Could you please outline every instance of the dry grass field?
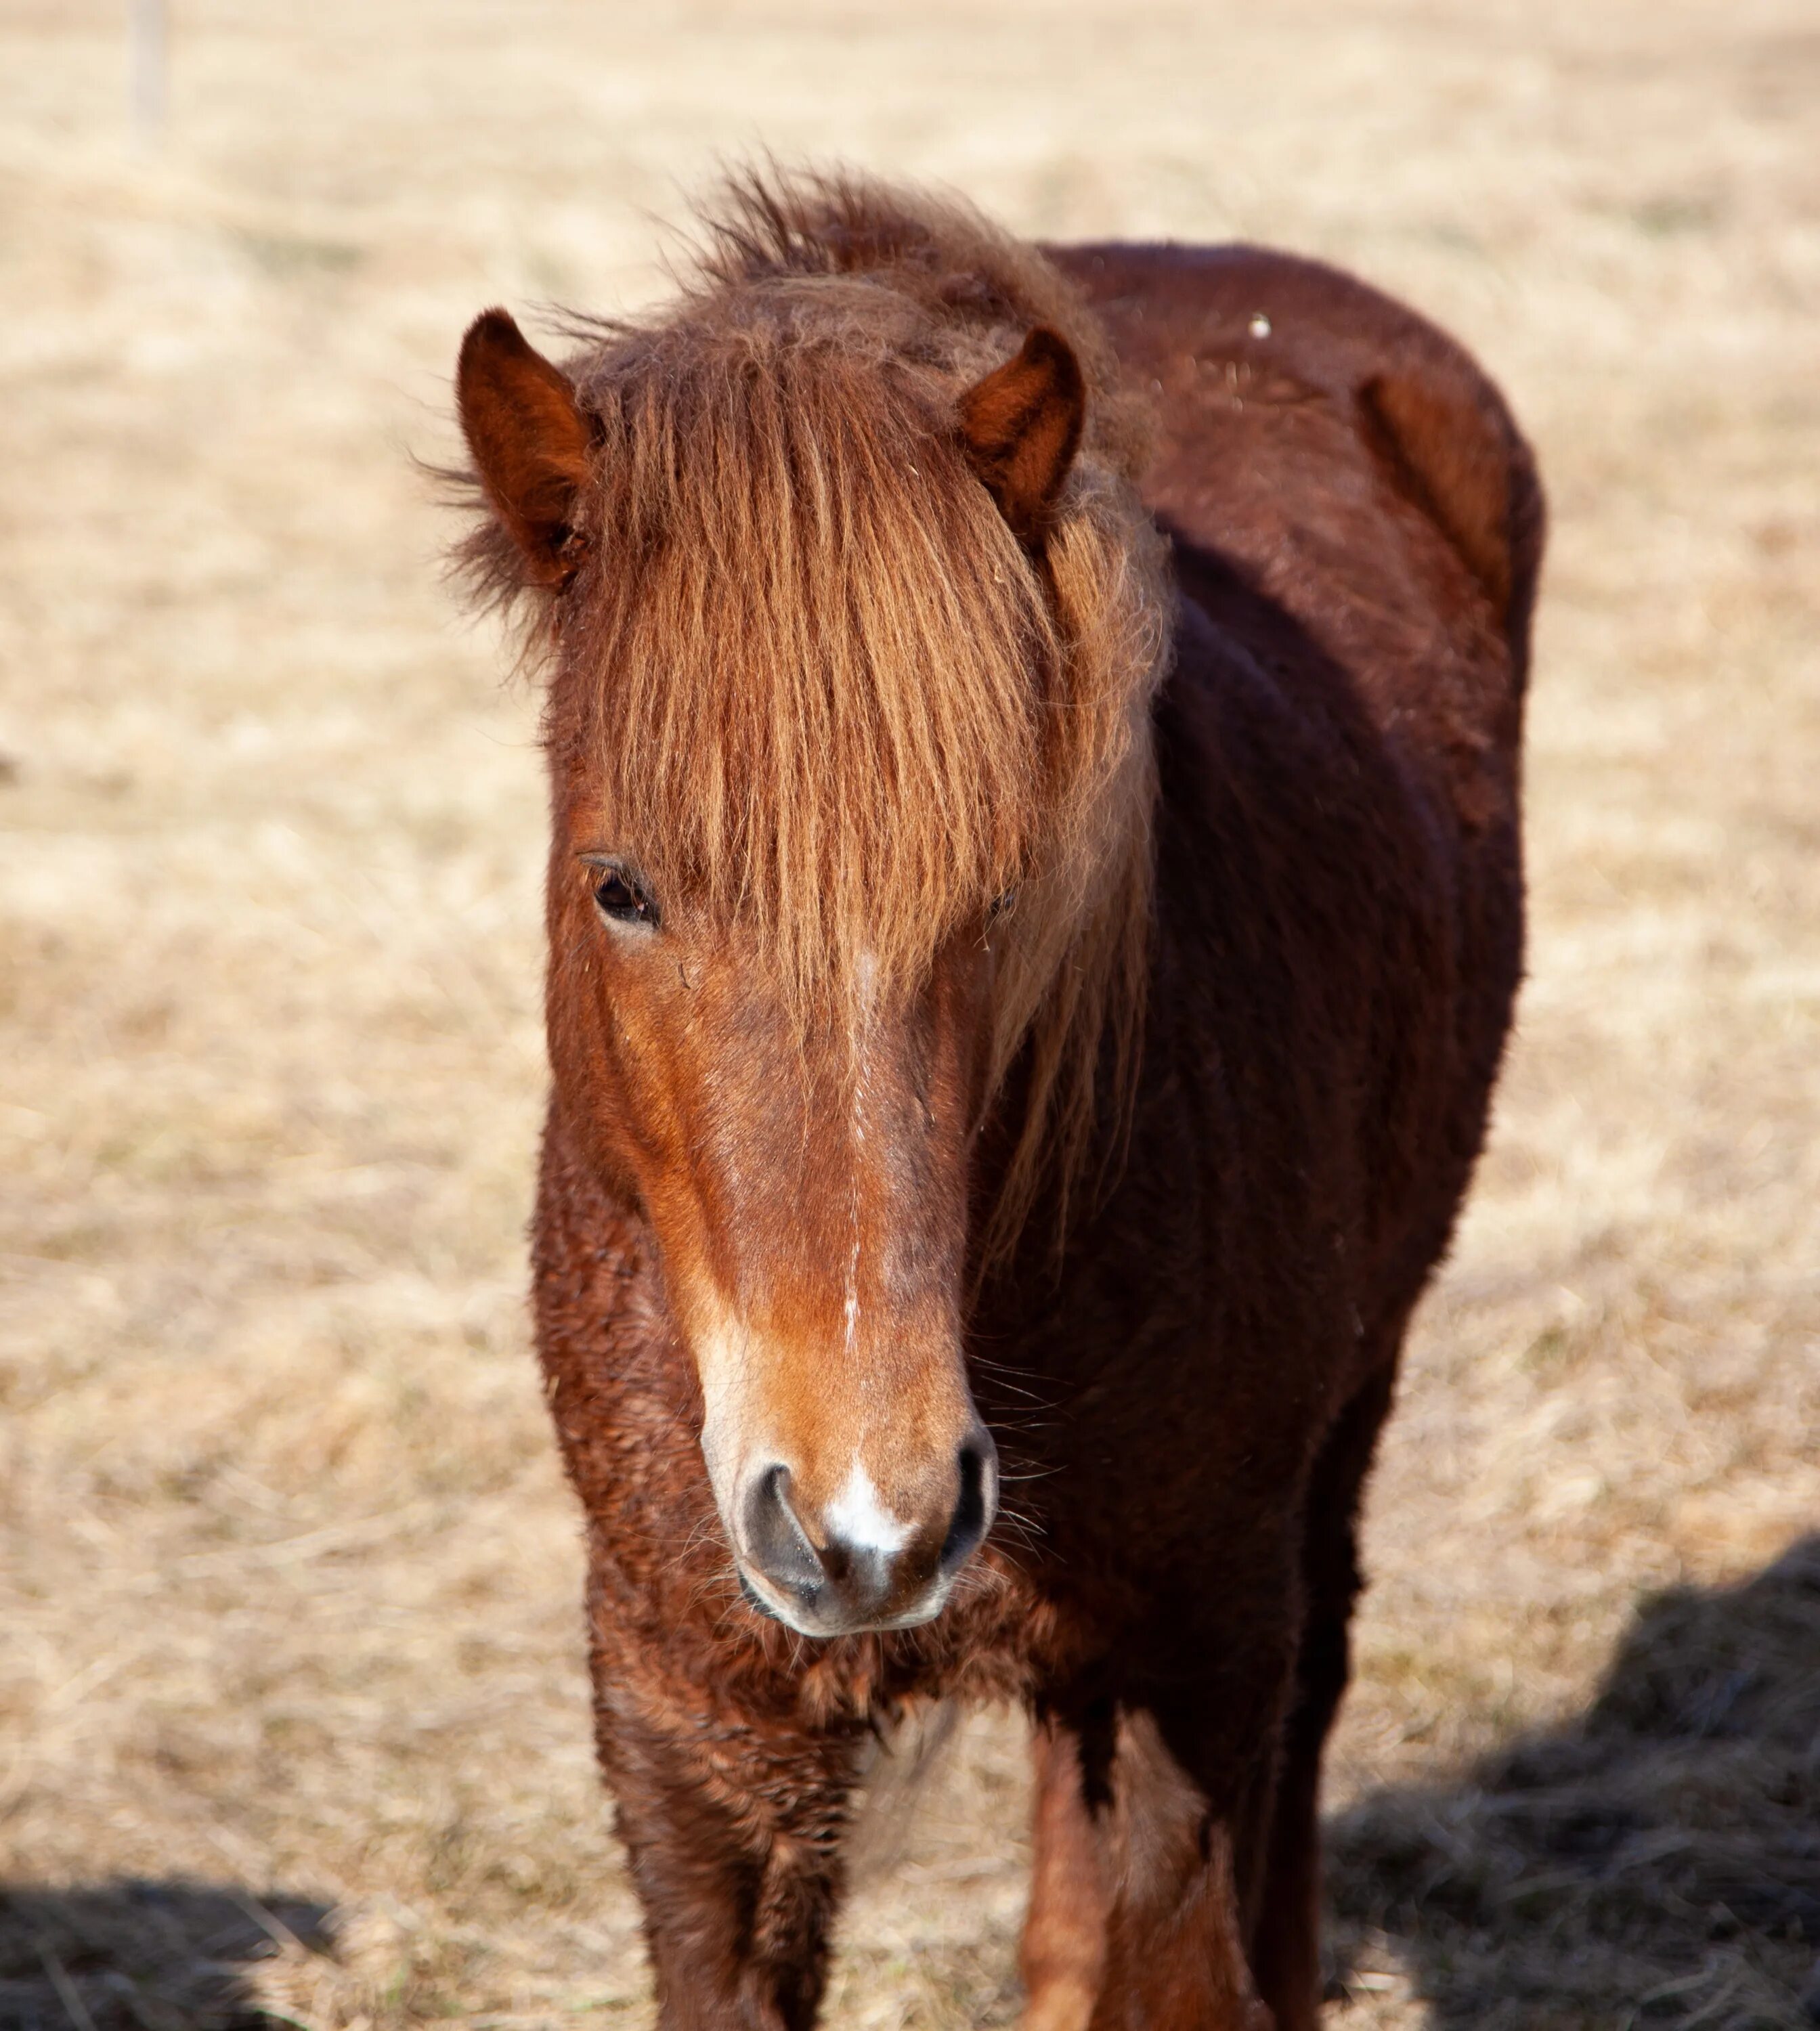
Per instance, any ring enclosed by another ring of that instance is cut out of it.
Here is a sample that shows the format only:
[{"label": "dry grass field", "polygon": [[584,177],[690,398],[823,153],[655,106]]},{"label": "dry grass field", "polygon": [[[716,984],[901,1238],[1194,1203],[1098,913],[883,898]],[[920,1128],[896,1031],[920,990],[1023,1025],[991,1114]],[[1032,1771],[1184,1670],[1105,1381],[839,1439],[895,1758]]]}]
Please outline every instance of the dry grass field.
[{"label": "dry grass field", "polygon": [[[438,575],[446,523],[412,459],[449,453],[447,375],[464,321],[484,304],[627,305],[661,288],[661,230],[715,158],[759,143],[947,181],[1033,233],[1265,238],[1350,263],[1459,331],[1504,382],[1538,444],[1555,514],[1531,722],[1532,968],[1490,1152],[1449,1271],[1425,1310],[1372,1507],[1360,1671],[1331,1772],[1333,2022],[1338,2031],[1743,2031],[1820,2019],[1820,17],[1812,0],[176,0],[171,123],[161,150],[129,146],[120,0],[0,0],[0,2018],[7,2031],[643,2025],[649,2013],[635,1916],[590,1764],[576,1536],[527,1351],[522,1238],[540,1086],[535,702],[500,685],[498,641],[460,617]],[[941,2031],[1012,2022],[1025,1832],[1018,1724],[986,1716],[934,1753],[914,1813],[904,1757],[884,1768],[827,2014],[833,2025]]]}]

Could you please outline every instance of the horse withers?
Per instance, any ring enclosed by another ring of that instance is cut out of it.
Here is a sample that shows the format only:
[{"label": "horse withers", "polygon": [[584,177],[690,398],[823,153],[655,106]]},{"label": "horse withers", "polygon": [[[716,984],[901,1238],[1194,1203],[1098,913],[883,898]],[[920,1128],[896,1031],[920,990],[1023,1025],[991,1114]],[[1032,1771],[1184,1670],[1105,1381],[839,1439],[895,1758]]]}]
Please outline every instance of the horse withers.
[{"label": "horse withers", "polygon": [[1412,1308],[1446,1243],[1481,1140],[1521,963],[1517,747],[1543,515],[1531,459],[1498,396],[1462,350],[1399,305],[1321,265],[1248,248],[1024,246],[956,204],[840,176],[739,181],[710,212],[677,298],[649,318],[579,326],[560,366],[490,311],[462,345],[457,397],[483,508],[463,556],[483,591],[520,609],[547,673],[550,1101],[534,1235],[537,1335],[561,1449],[586,1516],[597,1739],[644,1914],[662,2022],[677,2028],[807,2026],[819,2007],[851,1802],[870,1735],[920,1699],[1015,1699],[1035,1721],[1035,1862],[1022,1955],[1029,2027],[1308,2027],[1317,2021],[1319,1756],[1347,1675],[1356,1513]]}]

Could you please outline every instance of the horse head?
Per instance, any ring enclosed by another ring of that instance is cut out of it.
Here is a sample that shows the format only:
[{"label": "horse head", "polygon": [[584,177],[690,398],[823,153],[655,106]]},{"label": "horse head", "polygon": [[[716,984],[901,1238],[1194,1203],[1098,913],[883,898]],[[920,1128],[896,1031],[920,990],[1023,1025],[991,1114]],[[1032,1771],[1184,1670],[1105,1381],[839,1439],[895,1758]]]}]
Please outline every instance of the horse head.
[{"label": "horse head", "polygon": [[[998,1453],[972,1397],[962,1342],[970,1261],[979,1254],[977,1142],[1013,1053],[1030,1046],[1025,1090],[1061,1090],[1066,1039],[1038,1035],[1044,1001],[1077,1002],[1101,948],[1124,949],[1120,912],[1087,877],[1117,784],[1132,803],[1129,702],[1091,695],[1091,663],[1063,639],[1054,548],[1083,430],[1087,385],[1067,340],[1040,326],[965,376],[865,324],[864,304],[809,325],[789,291],[747,292],[651,329],[614,328],[591,355],[560,367],[535,352],[501,311],[469,330],[457,373],[460,413],[491,522],[476,541],[509,589],[531,588],[553,650],[546,732],[554,797],[547,893],[549,1028],[558,1105],[579,1147],[655,1234],[670,1310],[701,1384],[703,1455],[748,1598],[806,1634],[908,1626],[937,1615],[994,1519]],[[1099,886],[1142,878],[1119,858]]]}]

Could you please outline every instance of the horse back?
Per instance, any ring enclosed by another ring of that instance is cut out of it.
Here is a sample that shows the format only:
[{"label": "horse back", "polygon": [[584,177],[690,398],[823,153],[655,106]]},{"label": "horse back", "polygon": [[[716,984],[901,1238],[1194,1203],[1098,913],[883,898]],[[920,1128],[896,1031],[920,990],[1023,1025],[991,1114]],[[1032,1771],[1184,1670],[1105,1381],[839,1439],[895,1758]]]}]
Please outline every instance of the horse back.
[{"label": "horse back", "polygon": [[[1253,248],[1105,244],[1047,249],[1105,322],[1126,372],[1152,396],[1159,432],[1144,496],[1176,546],[1183,592],[1195,598],[1209,561],[1236,571],[1341,654],[1364,680],[1367,699],[1386,720],[1419,723],[1439,713],[1438,741],[1515,753],[1545,517],[1533,459],[1498,391],[1463,348],[1411,310],[1355,278],[1309,259]],[[1470,684],[1450,684],[1437,664],[1472,665]]]},{"label": "horse back", "polygon": [[1102,318],[1127,375],[1151,394],[1158,434],[1144,498],[1170,543],[1178,598],[1175,668],[1158,706],[1158,944],[1151,1044],[1178,1094],[1198,1079],[1270,1101],[1225,1116],[1213,1096],[1192,1144],[1229,1149],[1245,1176],[1211,1188],[1209,1224],[1230,1238],[1255,1220],[1259,1264],[1301,1228],[1312,1253],[1325,1227],[1351,1235],[1335,1303],[1389,1321],[1403,1315],[1445,1243],[1479,1146],[1522,963],[1518,747],[1544,516],[1533,460],[1498,393],[1464,349],[1400,304],[1321,264],[1256,249],[1106,245],[1047,250]]}]

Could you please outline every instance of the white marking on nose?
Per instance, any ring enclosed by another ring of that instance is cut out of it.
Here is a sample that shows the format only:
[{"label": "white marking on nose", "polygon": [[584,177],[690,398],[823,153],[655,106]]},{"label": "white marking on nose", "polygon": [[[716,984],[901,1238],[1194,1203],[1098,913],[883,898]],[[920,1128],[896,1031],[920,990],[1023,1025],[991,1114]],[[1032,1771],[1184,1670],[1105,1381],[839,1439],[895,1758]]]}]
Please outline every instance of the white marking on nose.
[{"label": "white marking on nose", "polygon": [[828,1533],[851,1548],[886,1555],[895,1554],[908,1541],[911,1531],[884,1506],[863,1463],[856,1458],[843,1488],[823,1513]]}]

